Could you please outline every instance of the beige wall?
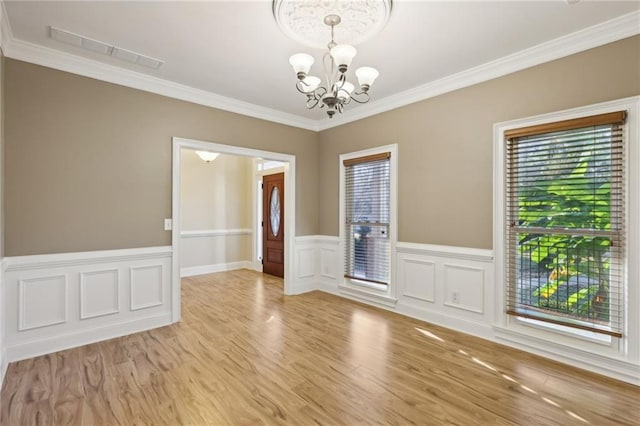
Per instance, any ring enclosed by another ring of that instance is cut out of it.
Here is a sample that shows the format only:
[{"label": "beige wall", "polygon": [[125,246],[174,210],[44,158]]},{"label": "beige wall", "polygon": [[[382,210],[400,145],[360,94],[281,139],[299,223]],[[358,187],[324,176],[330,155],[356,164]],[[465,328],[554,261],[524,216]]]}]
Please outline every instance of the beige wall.
[{"label": "beige wall", "polygon": [[[180,210],[181,231],[252,229],[252,192],[253,162],[251,158],[231,155],[219,155],[214,161],[207,163],[198,157],[194,150],[183,149],[181,155],[181,195]],[[181,240],[180,267],[188,267],[225,264],[231,262],[252,261],[252,235],[219,235],[213,236],[186,237]]]},{"label": "beige wall", "polygon": [[252,228],[252,158],[229,155],[220,155],[212,163],[206,163],[196,155],[194,150],[183,149],[181,159],[181,230],[243,229]]},{"label": "beige wall", "polygon": [[8,256],[166,245],[171,244],[170,233],[163,230],[163,219],[171,216],[171,137],[176,136],[296,155],[296,235],[316,234],[318,230],[317,203],[317,170],[318,134],[313,132],[197,105],[14,60],[5,61],[5,111],[6,115],[5,138],[6,167],[5,172],[5,250]]},{"label": "beige wall", "polygon": [[493,143],[492,135],[494,123],[640,94],[640,35],[437,97],[325,131],[320,133],[319,188],[319,232],[326,235],[338,235],[339,154],[392,143],[399,144],[399,182],[398,205],[399,241],[492,249]]}]

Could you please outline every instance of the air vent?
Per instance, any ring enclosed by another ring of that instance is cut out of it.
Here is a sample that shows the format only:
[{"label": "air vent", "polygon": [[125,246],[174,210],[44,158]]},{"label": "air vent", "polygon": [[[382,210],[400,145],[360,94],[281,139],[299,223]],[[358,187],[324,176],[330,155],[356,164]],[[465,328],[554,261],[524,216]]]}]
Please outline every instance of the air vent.
[{"label": "air vent", "polygon": [[163,61],[103,42],[51,26],[50,29],[50,37],[55,40],[84,49],[90,51],[110,56],[123,61],[154,69],[157,69],[165,63]]}]

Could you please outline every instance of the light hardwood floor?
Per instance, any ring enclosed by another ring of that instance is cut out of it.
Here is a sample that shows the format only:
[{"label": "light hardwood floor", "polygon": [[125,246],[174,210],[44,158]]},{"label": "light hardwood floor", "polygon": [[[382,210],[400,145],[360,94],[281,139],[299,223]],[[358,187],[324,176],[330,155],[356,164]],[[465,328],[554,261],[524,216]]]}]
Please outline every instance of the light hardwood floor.
[{"label": "light hardwood floor", "polygon": [[184,424],[197,425],[250,425],[285,424],[292,425],[457,424],[461,425],[544,424],[640,425],[640,388],[572,368],[467,335],[318,292],[292,297],[283,297],[281,280],[249,271],[235,271],[183,279],[183,320],[180,324],[10,364],[1,395],[1,425],[77,424],[82,425]]}]

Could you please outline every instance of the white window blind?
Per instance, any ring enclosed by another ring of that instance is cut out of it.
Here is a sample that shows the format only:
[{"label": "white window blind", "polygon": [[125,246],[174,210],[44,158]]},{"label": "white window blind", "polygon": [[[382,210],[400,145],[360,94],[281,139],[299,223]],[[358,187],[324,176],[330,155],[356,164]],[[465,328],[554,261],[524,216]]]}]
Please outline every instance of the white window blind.
[{"label": "white window blind", "polygon": [[345,180],[345,239],[344,243],[345,251],[345,278],[384,286],[388,286],[390,274],[390,241],[389,237],[390,215],[390,152],[363,157],[344,160]]},{"label": "white window blind", "polygon": [[506,202],[507,298],[506,302],[508,314],[621,337],[624,330],[625,220],[625,169],[624,129],[625,111],[506,131]]}]

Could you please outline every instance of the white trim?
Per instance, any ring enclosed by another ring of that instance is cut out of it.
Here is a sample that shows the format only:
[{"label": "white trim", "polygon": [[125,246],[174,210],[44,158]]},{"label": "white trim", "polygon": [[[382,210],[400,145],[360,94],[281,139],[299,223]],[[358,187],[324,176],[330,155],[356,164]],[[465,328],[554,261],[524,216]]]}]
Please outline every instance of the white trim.
[{"label": "white trim", "polygon": [[535,66],[639,34],[640,30],[640,11],[635,11],[618,17],[537,45],[489,62],[395,94],[360,106],[353,110],[348,110],[343,114],[335,116],[331,119],[325,118],[319,121],[319,130],[321,131],[342,125],[450,92],[487,81]]},{"label": "white trim", "polygon": [[208,230],[189,230],[181,231],[180,235],[183,238],[209,237],[228,236],[238,236],[253,235],[253,229],[210,229]]},{"label": "white trim", "polygon": [[[500,123],[494,124],[494,212],[495,284],[495,325],[496,337],[513,346],[546,356],[633,383],[640,384],[638,370],[640,366],[640,288],[636,284],[640,278],[640,272],[637,260],[640,256],[638,241],[640,234],[640,188],[638,172],[640,165],[640,96],[627,98]],[[628,174],[626,181],[627,199],[627,254],[626,265],[627,273],[626,328],[623,339],[612,338],[610,344],[604,345],[579,336],[556,332],[550,327],[543,328],[516,321],[505,314],[505,262],[507,254],[504,247],[505,229],[505,153],[504,132],[510,129],[611,112],[620,110],[628,110],[626,143],[627,155],[626,169]],[[635,377],[629,373],[635,368]],[[613,364],[619,365],[614,370]]]},{"label": "white trim", "polygon": [[445,300],[442,306],[463,310],[480,314],[484,314],[484,304],[482,299],[479,300],[479,307],[457,303],[448,300],[446,297],[449,293],[447,287],[448,280],[447,277],[447,272],[452,269],[464,270],[478,272],[480,273],[480,287],[481,289],[480,294],[485,295],[484,286],[484,268],[472,267],[473,266],[452,264],[443,262],[442,266],[444,277],[443,282],[445,293]]},{"label": "white trim", "polygon": [[[100,270],[84,271],[80,272],[80,319],[83,320],[108,315],[120,313],[120,288],[119,290],[120,282],[120,276],[118,268],[109,268]],[[117,307],[116,309],[104,311],[89,313],[86,310],[86,305],[87,301],[86,296],[87,291],[86,286],[87,282],[85,277],[92,275],[96,275],[108,272],[115,272],[115,299]]]},{"label": "white trim", "polygon": [[521,333],[505,327],[493,326],[494,340],[506,345],[574,366],[590,371],[640,386],[639,365],[624,359],[605,356],[558,343],[550,340],[531,336],[525,336]]},{"label": "white trim", "polygon": [[63,334],[56,334],[50,337],[46,337],[32,340],[17,344],[7,348],[7,357],[13,362],[79,346],[149,330],[171,324],[171,313],[165,312],[114,323],[71,332]]},{"label": "white trim", "polygon": [[358,286],[350,283],[349,280],[341,279],[338,285],[342,288],[354,290],[352,295],[356,297],[364,293],[369,295],[372,301],[387,300],[382,304],[387,303],[395,304],[397,288],[396,273],[396,261],[397,233],[397,214],[398,208],[397,204],[398,182],[398,144],[392,144],[349,153],[341,154],[339,158],[339,247],[338,255],[341,260],[341,271],[345,271],[344,258],[345,212],[345,173],[344,160],[378,154],[388,152],[391,154],[390,161],[390,203],[389,244],[390,242],[389,284],[384,292],[373,290],[365,291],[362,286]]},{"label": "white trim", "polygon": [[[6,264],[4,257],[0,261],[0,391],[2,390],[4,379],[8,366],[6,346],[5,335],[5,327],[6,323],[5,316],[5,293],[4,289]],[[1,8],[2,4],[0,4],[0,13],[3,13]],[[0,25],[2,25],[2,21],[0,19]]]},{"label": "white trim", "polygon": [[358,287],[347,286],[342,284],[338,284],[338,291],[336,294],[355,301],[364,302],[375,306],[387,308],[394,308],[397,303],[397,299],[383,294],[377,294]]},{"label": "white trim", "polygon": [[16,39],[12,34],[6,13],[3,9],[0,25],[0,43],[5,56],[12,58],[165,96],[270,121],[314,131],[322,131],[462,88],[470,86],[557,59],[636,35],[640,32],[640,11],[633,12],[560,37],[498,59],[387,97],[376,100],[329,119],[316,120],[241,101],[148,75],[128,70],[57,50]]},{"label": "white trim", "polygon": [[446,312],[435,310],[421,308],[410,304],[399,301],[394,312],[423,321],[463,333],[468,334],[491,341],[495,341],[491,326],[486,322],[455,315],[450,312]]},{"label": "white trim", "polygon": [[416,243],[398,242],[396,246],[398,253],[406,253],[428,255],[466,260],[472,260],[484,262],[493,261],[493,250],[462,247],[440,245],[422,244]]},{"label": "white trim", "polygon": [[142,73],[111,65],[47,47],[13,38],[8,38],[2,47],[7,57],[116,84],[164,96],[260,119],[314,131],[318,131],[318,125],[315,120],[242,101]]},{"label": "white trim", "polygon": [[180,187],[181,165],[181,149],[207,150],[223,154],[250,157],[259,157],[265,159],[285,162],[284,178],[285,182],[285,218],[284,222],[285,240],[285,260],[284,294],[289,295],[295,293],[295,257],[296,181],[296,155],[285,154],[217,143],[178,137],[172,137],[172,218],[173,222],[172,239],[173,262],[172,267],[171,292],[171,300],[172,322],[178,322],[181,316],[180,297],[180,242],[181,238],[180,215]]},{"label": "white trim", "polygon": [[[68,322],[68,312],[67,308],[68,304],[68,274],[57,274],[18,280],[18,302],[19,306],[18,315],[18,331],[25,331]],[[64,302],[62,306],[63,313],[62,318],[54,319],[50,321],[45,321],[32,324],[27,324],[26,313],[26,305],[27,301],[25,297],[26,286],[31,282],[51,279],[56,278],[63,278],[63,296]]]},{"label": "white trim", "polygon": [[[150,308],[164,305],[164,281],[162,278],[164,275],[164,265],[160,264],[153,264],[155,265],[133,266],[129,267],[130,291],[130,310],[133,311]],[[135,275],[135,271],[140,270],[145,270],[148,269],[159,269],[160,273],[159,291],[160,297],[157,301],[140,304],[136,304],[134,295],[135,295],[136,284]]]},{"label": "white trim", "polygon": [[102,250],[83,252],[64,253],[5,257],[4,260],[6,264],[5,270],[8,272],[14,271],[71,266],[85,264],[89,264],[135,260],[151,259],[163,257],[170,257],[172,254],[171,246],[160,246],[155,247],[109,250]]},{"label": "white trim", "polygon": [[233,262],[214,264],[196,266],[188,267],[184,267],[180,269],[180,277],[189,277],[194,276],[228,271],[242,269],[252,269],[253,262],[249,261],[236,261],[238,262]]}]

